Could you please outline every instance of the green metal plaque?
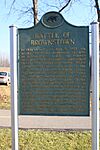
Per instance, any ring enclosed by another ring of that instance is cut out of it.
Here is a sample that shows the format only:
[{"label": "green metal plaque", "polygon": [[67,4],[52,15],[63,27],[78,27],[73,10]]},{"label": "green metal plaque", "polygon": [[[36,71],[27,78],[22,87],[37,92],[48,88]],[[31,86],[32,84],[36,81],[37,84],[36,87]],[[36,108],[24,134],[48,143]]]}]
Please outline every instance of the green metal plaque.
[{"label": "green metal plaque", "polygon": [[19,114],[24,115],[42,115],[79,116],[89,116],[89,75],[90,77],[89,68],[89,26],[74,26],[65,21],[61,14],[56,12],[49,12],[44,15],[36,26],[30,28],[24,29],[18,29],[18,96],[19,110]]}]

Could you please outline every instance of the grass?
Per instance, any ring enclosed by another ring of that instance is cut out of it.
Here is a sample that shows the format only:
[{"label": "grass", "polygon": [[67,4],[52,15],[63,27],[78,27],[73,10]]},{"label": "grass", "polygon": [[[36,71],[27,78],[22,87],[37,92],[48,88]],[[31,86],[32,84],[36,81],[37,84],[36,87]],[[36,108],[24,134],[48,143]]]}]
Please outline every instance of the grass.
[{"label": "grass", "polygon": [[0,109],[10,109],[11,107],[11,102],[10,99],[11,101],[10,94],[10,86],[2,85],[0,85]]},{"label": "grass", "polygon": [[[71,132],[72,131],[68,132],[49,131],[33,130],[19,130],[19,150],[91,150],[91,133],[90,131],[76,132],[75,131]],[[11,150],[11,130],[9,129],[0,129],[0,149],[3,150]]]}]

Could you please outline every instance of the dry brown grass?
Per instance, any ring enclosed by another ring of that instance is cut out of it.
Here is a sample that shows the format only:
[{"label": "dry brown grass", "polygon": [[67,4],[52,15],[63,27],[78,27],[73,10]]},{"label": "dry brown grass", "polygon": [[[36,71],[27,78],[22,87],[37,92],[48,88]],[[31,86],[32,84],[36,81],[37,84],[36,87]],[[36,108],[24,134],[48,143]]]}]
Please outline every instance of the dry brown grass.
[{"label": "dry brown grass", "polygon": [[[0,109],[10,109],[10,98],[11,100],[10,95],[10,86],[2,85],[0,85]],[[10,68],[0,68],[0,71],[10,71]]]},{"label": "dry brown grass", "polygon": [[10,71],[10,67],[0,67],[0,71]]},{"label": "dry brown grass", "polygon": [[10,109],[10,98],[11,100],[10,95],[10,86],[2,85],[0,85],[0,109]]}]

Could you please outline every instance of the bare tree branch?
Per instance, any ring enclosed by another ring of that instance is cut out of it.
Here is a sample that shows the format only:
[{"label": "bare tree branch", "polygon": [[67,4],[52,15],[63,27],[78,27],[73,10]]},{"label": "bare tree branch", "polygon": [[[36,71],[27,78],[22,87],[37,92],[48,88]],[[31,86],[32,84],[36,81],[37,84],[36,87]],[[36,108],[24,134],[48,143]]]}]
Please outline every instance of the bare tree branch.
[{"label": "bare tree branch", "polygon": [[72,0],[68,0],[67,4],[60,9],[59,12],[60,12],[68,6],[71,1]]},{"label": "bare tree branch", "polygon": [[14,1],[12,3],[8,14],[10,14],[11,11],[16,0],[12,0]]},{"label": "bare tree branch", "polygon": [[51,5],[45,2],[43,3],[48,7],[59,9],[60,8],[55,5]]}]

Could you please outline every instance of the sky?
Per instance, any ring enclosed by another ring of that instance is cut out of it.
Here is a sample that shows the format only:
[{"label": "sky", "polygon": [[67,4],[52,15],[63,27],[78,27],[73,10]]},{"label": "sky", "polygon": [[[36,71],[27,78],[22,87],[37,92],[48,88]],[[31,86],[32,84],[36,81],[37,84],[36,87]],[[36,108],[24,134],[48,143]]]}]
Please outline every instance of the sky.
[{"label": "sky", "polygon": [[[31,7],[32,5],[32,0],[16,0],[16,2],[12,9],[10,13],[11,4],[13,0],[0,0],[0,11],[1,9],[0,16],[0,52],[0,56],[7,57],[9,60],[10,58],[10,35],[9,26],[13,24],[14,24],[18,27],[16,28],[25,28],[33,26],[31,13],[27,14],[23,12],[27,10],[26,9],[27,7]],[[65,20],[74,25],[80,26],[83,25],[90,25],[90,23],[97,20],[96,10],[94,6],[93,0],[76,0],[73,4],[62,11],[61,13],[65,19]],[[56,0],[54,4],[54,0],[38,0],[38,8],[39,16],[38,14],[39,21],[43,14],[44,14],[49,11],[59,11],[62,6],[64,6],[64,3],[62,3],[64,0]],[[99,1],[99,6],[100,4],[100,0]],[[61,1],[61,3],[59,3],[59,1]],[[68,1],[66,0],[64,1]]]}]

